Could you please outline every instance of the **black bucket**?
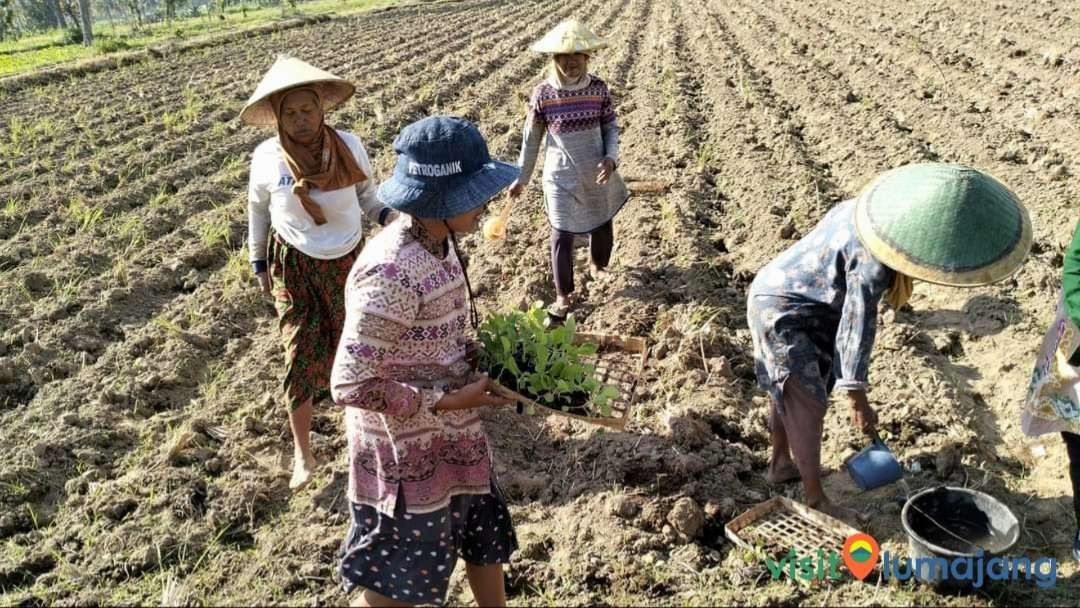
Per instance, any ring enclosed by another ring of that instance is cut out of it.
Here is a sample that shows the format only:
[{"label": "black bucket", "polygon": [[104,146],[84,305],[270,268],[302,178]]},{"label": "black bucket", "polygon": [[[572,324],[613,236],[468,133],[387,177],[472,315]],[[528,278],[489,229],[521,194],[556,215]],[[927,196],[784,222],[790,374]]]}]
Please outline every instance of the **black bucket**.
[{"label": "black bucket", "polygon": [[988,494],[970,489],[953,487],[938,487],[919,492],[908,500],[901,513],[902,525],[908,537],[910,555],[913,564],[921,563],[917,573],[919,580],[954,589],[963,589],[971,586],[971,581],[956,581],[943,572],[940,564],[929,559],[916,563],[917,558],[942,558],[949,560],[956,558],[974,557],[981,550],[985,559],[1001,555],[1013,548],[1018,541],[1020,533],[1019,522],[1008,507]]}]

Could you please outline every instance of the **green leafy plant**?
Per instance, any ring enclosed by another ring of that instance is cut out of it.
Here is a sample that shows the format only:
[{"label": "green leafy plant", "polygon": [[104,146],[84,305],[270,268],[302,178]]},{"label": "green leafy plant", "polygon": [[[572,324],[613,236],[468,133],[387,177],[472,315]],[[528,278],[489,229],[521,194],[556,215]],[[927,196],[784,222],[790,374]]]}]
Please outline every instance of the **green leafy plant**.
[{"label": "green leafy plant", "polygon": [[536,302],[526,311],[512,311],[488,317],[478,330],[481,347],[479,364],[496,381],[546,406],[575,414],[596,417],[612,417],[611,400],[619,396],[618,390],[595,379],[595,366],[587,363],[586,358],[597,353],[597,344],[586,342],[575,344],[575,320],[570,314],[562,326],[552,327],[541,302]]}]

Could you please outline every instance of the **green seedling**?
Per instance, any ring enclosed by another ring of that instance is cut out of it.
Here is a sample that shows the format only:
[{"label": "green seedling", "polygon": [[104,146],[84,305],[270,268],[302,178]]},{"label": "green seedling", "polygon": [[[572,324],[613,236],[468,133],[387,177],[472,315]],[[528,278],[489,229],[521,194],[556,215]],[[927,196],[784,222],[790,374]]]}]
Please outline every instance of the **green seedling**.
[{"label": "green seedling", "polygon": [[[576,345],[574,340],[576,325],[572,314],[561,327],[552,327],[541,302],[536,302],[526,311],[513,311],[488,317],[478,330],[481,345],[480,364],[496,381],[504,383],[550,407],[570,411],[574,405],[586,409],[586,415],[608,417],[612,415],[611,400],[619,396],[616,388],[602,384],[594,378],[595,366],[585,362],[585,358],[597,354],[597,344],[587,342]],[[584,403],[575,403],[575,398],[584,398]]]}]

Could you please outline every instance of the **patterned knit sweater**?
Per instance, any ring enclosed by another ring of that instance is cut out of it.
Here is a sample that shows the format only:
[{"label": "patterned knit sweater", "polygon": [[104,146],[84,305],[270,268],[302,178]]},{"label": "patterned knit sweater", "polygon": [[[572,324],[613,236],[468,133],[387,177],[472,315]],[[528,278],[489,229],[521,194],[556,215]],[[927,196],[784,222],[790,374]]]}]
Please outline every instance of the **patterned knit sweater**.
[{"label": "patterned knit sweater", "polygon": [[605,81],[589,74],[589,83],[581,89],[567,90],[557,88],[547,81],[536,86],[531,97],[529,112],[525,122],[522,146],[518,163],[522,168],[520,180],[526,184],[534,169],[542,144],[544,148],[543,188],[549,220],[552,226],[559,230],[576,233],[590,232],[610,220],[621,208],[630,195],[621,177],[616,172],[605,185],[597,185],[598,165],[605,157],[618,162],[619,134],[611,95]]},{"label": "patterned knit sweater", "polygon": [[332,372],[331,389],[335,403],[347,406],[346,421],[350,453],[349,497],[353,502],[371,505],[392,516],[399,496],[404,499],[408,513],[426,513],[445,507],[455,494],[489,494],[491,451],[476,409],[436,413],[431,410],[440,393],[462,386],[471,372],[465,360],[466,299],[461,263],[444,242],[435,242],[419,223],[404,215],[369,241],[352,269],[345,290],[346,317]]}]

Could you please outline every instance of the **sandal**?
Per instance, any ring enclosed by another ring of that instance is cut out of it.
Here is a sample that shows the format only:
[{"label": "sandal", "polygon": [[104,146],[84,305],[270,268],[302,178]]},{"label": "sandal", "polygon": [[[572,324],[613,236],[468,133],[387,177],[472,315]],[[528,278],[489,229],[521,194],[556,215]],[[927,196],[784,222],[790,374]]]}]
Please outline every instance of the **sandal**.
[{"label": "sandal", "polygon": [[561,303],[556,300],[556,301],[549,305],[546,310],[548,315],[553,318],[559,320],[564,320],[569,313],[570,309],[569,303]]}]

